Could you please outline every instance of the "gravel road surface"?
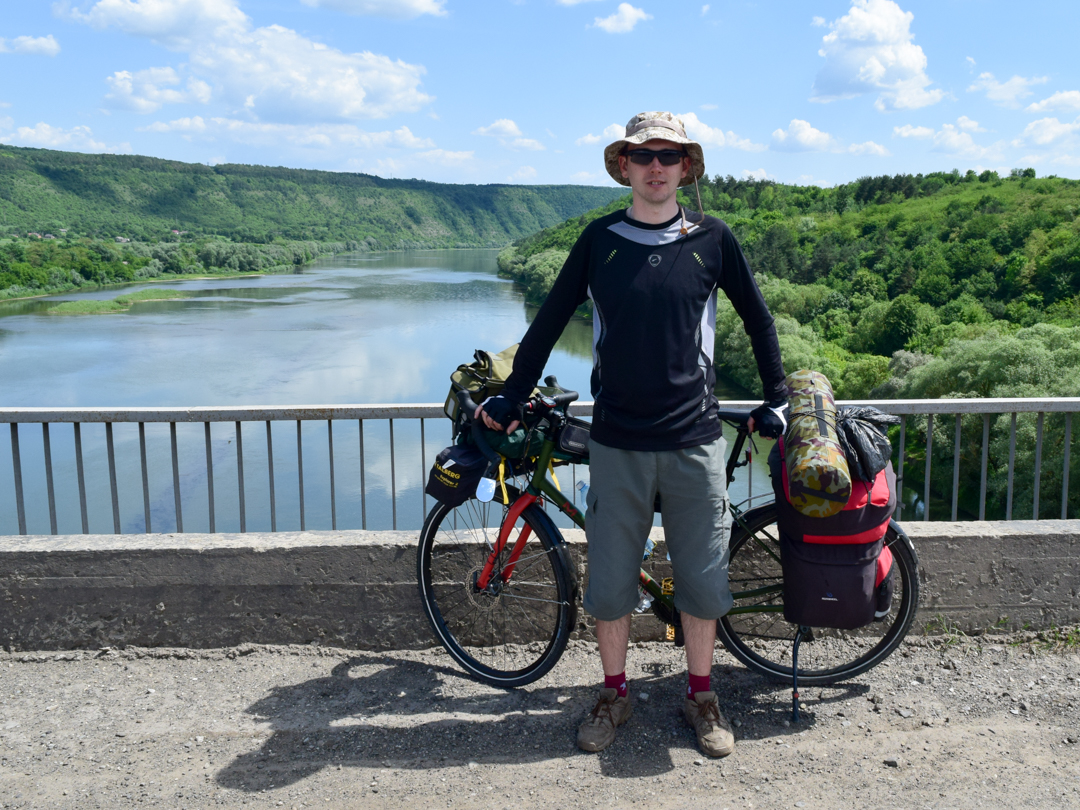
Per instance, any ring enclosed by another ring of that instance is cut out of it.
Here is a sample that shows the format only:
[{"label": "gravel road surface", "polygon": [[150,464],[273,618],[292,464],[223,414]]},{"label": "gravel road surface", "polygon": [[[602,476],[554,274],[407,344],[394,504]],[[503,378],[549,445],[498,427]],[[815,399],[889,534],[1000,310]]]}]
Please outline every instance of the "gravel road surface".
[{"label": "gravel road surface", "polygon": [[844,685],[803,689],[804,721],[790,723],[790,689],[765,682],[719,651],[713,679],[723,707],[736,724],[737,749],[719,762],[701,757],[680,712],[685,677],[681,651],[660,642],[634,645],[629,670],[636,713],[607,752],[587,755],[574,747],[575,728],[594,702],[599,666],[594,643],[574,641],[555,671],[534,686],[510,692],[483,687],[463,677],[441,650],[377,653],[314,647],[244,647],[208,651],[144,649],[0,654],[0,805],[4,808],[251,807],[508,808],[536,807],[779,808],[1075,808],[1080,806],[1080,658],[1076,643],[1055,644],[1030,636],[938,637],[910,639],[886,664]]}]

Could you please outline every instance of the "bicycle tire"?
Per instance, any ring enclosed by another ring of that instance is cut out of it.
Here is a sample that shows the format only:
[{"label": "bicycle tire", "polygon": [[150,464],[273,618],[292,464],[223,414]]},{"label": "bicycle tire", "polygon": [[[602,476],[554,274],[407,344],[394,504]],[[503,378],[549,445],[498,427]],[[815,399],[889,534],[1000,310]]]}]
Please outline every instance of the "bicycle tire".
[{"label": "bicycle tire", "polygon": [[440,503],[430,512],[421,531],[417,557],[417,575],[421,604],[438,641],[461,667],[476,680],[498,687],[516,687],[534,682],[548,672],[560,659],[576,621],[577,583],[567,546],[557,528],[536,504],[526,507],[512,531],[496,570],[500,570],[525,524],[533,531],[508,583],[493,577],[493,585],[481,592],[475,588],[475,576],[483,567],[497,539],[507,509],[495,500],[486,504],[472,499],[455,508]]},{"label": "bicycle tire", "polygon": [[[827,685],[852,678],[878,665],[898,647],[913,623],[919,599],[918,560],[913,544],[895,521],[891,521],[884,540],[893,554],[896,580],[891,612],[885,619],[856,630],[813,628],[809,638],[804,638],[799,650],[799,682],[806,685]],[[791,656],[797,626],[785,621],[782,611],[730,614],[718,621],[718,637],[731,654],[750,669],[772,680],[790,682],[792,677]],[[733,592],[782,584],[775,507],[769,504],[743,513],[744,526],[734,525],[730,542],[729,578]],[[755,597],[754,605],[783,606],[782,591]]]}]

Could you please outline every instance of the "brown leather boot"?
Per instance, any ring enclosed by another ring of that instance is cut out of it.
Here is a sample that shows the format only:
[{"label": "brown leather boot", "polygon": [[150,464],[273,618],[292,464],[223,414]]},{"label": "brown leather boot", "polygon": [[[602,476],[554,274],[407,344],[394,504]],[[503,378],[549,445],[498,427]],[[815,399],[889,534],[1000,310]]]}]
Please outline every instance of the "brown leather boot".
[{"label": "brown leather boot", "polygon": [[709,757],[725,757],[733,752],[735,743],[732,727],[728,721],[720,712],[717,697],[713,691],[695,693],[693,700],[686,698],[684,706],[684,712],[687,720],[695,728],[699,749]]},{"label": "brown leather boot", "polygon": [[587,718],[578,728],[577,745],[583,750],[593,752],[601,751],[610,745],[615,739],[616,728],[628,720],[632,714],[632,707],[629,696],[619,697],[616,688],[602,688],[599,693],[599,699]]}]

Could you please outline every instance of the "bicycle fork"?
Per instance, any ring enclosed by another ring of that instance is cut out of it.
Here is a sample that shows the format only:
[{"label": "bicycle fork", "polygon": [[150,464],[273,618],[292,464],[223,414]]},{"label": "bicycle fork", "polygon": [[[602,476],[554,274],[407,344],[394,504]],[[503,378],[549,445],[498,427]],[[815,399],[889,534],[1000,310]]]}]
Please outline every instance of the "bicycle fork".
[{"label": "bicycle fork", "polygon": [[[511,504],[501,525],[498,538],[476,582],[477,591],[485,591],[490,584],[499,556],[505,548],[511,531],[523,512],[537,500],[537,496],[526,493],[521,495]],[[512,550],[506,564],[501,573],[501,582],[504,584],[509,581],[531,532],[531,526],[525,522]]]}]

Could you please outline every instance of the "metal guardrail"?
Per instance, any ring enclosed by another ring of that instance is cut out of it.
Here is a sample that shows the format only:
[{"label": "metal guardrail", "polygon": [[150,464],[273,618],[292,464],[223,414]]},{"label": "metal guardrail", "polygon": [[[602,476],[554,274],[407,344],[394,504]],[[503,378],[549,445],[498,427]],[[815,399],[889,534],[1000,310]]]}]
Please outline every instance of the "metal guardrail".
[{"label": "metal guardrail", "polygon": [[[143,531],[153,532],[150,473],[160,466],[160,458],[147,452],[147,424],[167,424],[175,531],[184,533],[183,472],[202,465],[191,458],[190,445],[182,454],[177,425],[202,424],[208,530],[216,532],[218,507],[215,489],[215,458],[228,466],[237,483],[236,506],[240,532],[248,531],[249,490],[245,475],[245,457],[264,456],[259,442],[244,449],[244,424],[265,423],[265,461],[270,531],[277,531],[279,494],[275,479],[273,423],[296,422],[296,501],[301,531],[307,528],[304,486],[304,424],[325,422],[330,528],[338,529],[338,492],[335,459],[334,425],[356,427],[359,469],[359,528],[368,529],[368,457],[372,444],[365,436],[365,422],[386,421],[387,442],[378,441],[378,453],[390,463],[382,489],[389,499],[391,526],[398,528],[398,446],[402,439],[395,440],[395,421],[412,420],[419,424],[419,483],[421,515],[426,514],[428,502],[422,490],[427,473],[428,441],[425,420],[438,419],[439,448],[449,440],[449,425],[439,404],[408,405],[166,408],[0,408],[0,423],[10,423],[10,467],[18,533],[28,534],[21,425],[41,424],[44,495],[47,500],[50,534],[59,533],[51,426],[73,424],[73,461],[78,493],[78,519],[83,533],[90,534],[83,424],[105,424],[105,452],[113,531],[123,533],[114,425],[138,425],[138,471],[141,482]],[[1073,412],[1080,411],[1080,399],[965,399],[872,401],[841,403],[870,405],[901,417],[899,447],[907,447],[910,417],[926,417],[923,520],[930,520],[931,478],[935,417],[954,416],[954,436],[951,516],[957,520],[961,453],[961,422],[963,415],[982,414],[979,520],[985,518],[991,418],[1010,414],[1006,520],[1012,520],[1018,414],[1036,414],[1033,515],[1038,515],[1042,469],[1044,426],[1046,414],[1064,414],[1061,518],[1067,519]],[[236,443],[235,454],[223,455],[222,437],[213,438],[212,424],[233,423],[234,431],[224,444]],[[898,487],[901,504],[906,452],[897,458]],[[574,403],[574,415],[591,416],[593,403]],[[757,402],[725,402],[725,407],[751,409]],[[101,469],[100,459],[95,459],[94,471]]]}]

